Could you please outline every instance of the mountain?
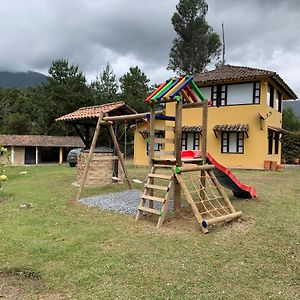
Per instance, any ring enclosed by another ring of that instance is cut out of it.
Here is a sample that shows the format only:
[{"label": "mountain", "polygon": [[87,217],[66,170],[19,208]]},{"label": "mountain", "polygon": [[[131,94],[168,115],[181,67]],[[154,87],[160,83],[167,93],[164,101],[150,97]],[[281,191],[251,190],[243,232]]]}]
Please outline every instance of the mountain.
[{"label": "mountain", "polygon": [[291,108],[293,111],[296,117],[300,120],[300,100],[286,100],[288,101],[283,101],[283,108]]},{"label": "mountain", "polygon": [[46,82],[48,77],[40,73],[31,71],[25,72],[11,72],[3,71],[1,72],[0,73],[0,88],[17,88],[30,87],[34,87],[44,82]]}]

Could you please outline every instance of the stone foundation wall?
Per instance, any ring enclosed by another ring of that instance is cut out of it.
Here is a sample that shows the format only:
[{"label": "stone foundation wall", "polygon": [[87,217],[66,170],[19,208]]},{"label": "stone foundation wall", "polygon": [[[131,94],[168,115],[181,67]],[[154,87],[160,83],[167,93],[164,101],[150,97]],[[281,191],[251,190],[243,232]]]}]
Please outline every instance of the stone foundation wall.
[{"label": "stone foundation wall", "polygon": [[[87,176],[85,186],[89,186],[92,187],[106,185],[111,183],[113,174],[115,160],[116,156],[114,156],[110,153],[94,153]],[[77,182],[80,183],[88,156],[88,153],[80,153],[78,158],[77,169]],[[118,175],[119,178],[123,178],[123,172],[119,162]]]}]

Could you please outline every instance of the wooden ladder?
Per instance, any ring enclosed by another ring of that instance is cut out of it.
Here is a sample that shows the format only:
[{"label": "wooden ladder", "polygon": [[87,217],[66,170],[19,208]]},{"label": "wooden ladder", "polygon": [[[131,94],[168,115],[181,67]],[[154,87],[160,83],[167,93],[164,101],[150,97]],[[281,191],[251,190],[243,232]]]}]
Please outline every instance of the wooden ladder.
[{"label": "wooden ladder", "polygon": [[[159,217],[157,225],[157,229],[161,227],[164,221],[168,208],[170,197],[170,192],[173,182],[173,172],[170,174],[164,174],[156,173],[157,169],[170,169],[172,172],[172,166],[166,165],[162,165],[154,164],[152,167],[147,179],[145,186],[144,191],[141,197],[141,200],[135,220],[138,221],[143,213],[149,213],[158,215]],[[165,196],[155,196],[155,192],[157,192],[158,190],[161,194],[163,192]],[[157,202],[156,207],[161,205],[161,209],[154,208],[154,203]],[[164,181],[167,184],[163,184]]]},{"label": "wooden ladder", "polygon": [[[164,138],[159,138],[155,137],[154,139],[154,143],[158,143],[163,145],[163,149],[159,151],[155,151],[154,155],[154,159],[160,160],[167,157],[171,157],[173,158],[175,154],[174,149],[174,145],[175,139],[173,138],[166,138],[167,132],[173,132],[173,134],[175,129],[174,125],[160,125],[156,124],[155,127],[155,131],[165,132],[164,133]],[[167,144],[171,145],[172,150],[169,150],[169,151],[165,149]]]}]

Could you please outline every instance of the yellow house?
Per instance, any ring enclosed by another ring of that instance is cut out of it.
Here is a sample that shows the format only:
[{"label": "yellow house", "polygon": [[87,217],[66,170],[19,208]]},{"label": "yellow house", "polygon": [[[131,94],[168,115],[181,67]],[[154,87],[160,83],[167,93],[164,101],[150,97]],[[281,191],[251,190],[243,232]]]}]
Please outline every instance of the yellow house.
[{"label": "yellow house", "polygon": [[[219,163],[231,168],[263,169],[266,161],[274,161],[279,165],[281,161],[281,148],[280,137],[283,132],[282,127],[282,100],[296,99],[297,95],[293,91],[282,79],[277,73],[260,69],[228,65],[224,65],[213,70],[195,76],[195,80],[205,98],[211,100],[211,105],[208,110],[207,150]],[[193,109],[183,110],[182,150],[192,149],[196,150],[200,149],[201,141],[202,107]],[[147,146],[147,132],[145,123],[136,126],[134,150],[134,165],[148,165]],[[175,103],[168,103],[165,108],[167,115],[174,115]],[[154,150],[161,150],[162,145],[156,144]],[[170,121],[157,121],[166,123]],[[169,150],[166,145],[165,151]]]}]

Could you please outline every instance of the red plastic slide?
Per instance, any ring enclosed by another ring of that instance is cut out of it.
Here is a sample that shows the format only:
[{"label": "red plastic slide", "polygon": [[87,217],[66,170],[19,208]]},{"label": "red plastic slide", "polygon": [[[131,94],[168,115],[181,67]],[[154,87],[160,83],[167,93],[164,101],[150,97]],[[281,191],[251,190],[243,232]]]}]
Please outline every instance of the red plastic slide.
[{"label": "red plastic slide", "polygon": [[[235,197],[242,198],[252,198],[256,197],[256,191],[255,187],[243,184],[239,181],[229,169],[225,167],[220,164],[207,152],[207,163],[212,164],[217,168],[213,171],[215,175],[221,184],[232,191]],[[201,157],[201,151],[197,150],[185,150],[181,152],[182,158],[197,158]]]}]

